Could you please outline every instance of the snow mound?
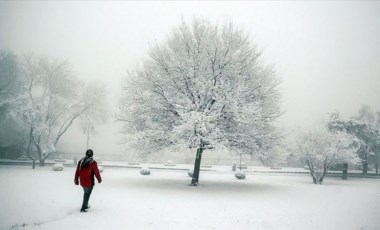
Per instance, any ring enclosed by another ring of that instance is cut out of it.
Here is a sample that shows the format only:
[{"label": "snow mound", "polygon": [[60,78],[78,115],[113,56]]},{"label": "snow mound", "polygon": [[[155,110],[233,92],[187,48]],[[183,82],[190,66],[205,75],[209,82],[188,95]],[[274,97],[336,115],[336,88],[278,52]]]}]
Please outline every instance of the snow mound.
[{"label": "snow mound", "polygon": [[53,171],[63,171],[64,167],[63,164],[59,163],[57,163],[53,165],[52,168]]},{"label": "snow mound", "polygon": [[241,171],[237,171],[235,174],[235,177],[240,180],[243,179],[247,178],[246,177],[245,172]]},{"label": "snow mound", "polygon": [[150,175],[150,169],[146,167],[143,167],[140,171],[141,174],[144,175]]},{"label": "snow mound", "polygon": [[188,172],[189,177],[192,177],[193,175],[193,169],[190,169]]}]

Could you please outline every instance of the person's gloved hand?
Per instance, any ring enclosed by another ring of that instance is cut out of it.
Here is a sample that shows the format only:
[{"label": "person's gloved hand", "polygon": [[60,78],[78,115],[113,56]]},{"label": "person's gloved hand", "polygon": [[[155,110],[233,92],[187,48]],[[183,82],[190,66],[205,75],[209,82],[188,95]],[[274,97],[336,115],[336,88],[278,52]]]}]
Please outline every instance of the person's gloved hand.
[{"label": "person's gloved hand", "polygon": [[78,180],[74,180],[75,185],[79,185],[79,184]]}]

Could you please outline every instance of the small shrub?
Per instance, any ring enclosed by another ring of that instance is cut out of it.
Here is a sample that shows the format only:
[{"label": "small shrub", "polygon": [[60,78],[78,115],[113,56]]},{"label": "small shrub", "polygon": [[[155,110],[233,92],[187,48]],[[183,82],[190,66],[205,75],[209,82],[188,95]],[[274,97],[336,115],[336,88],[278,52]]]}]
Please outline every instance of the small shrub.
[{"label": "small shrub", "polygon": [[58,163],[57,163],[53,165],[52,168],[53,171],[63,171],[64,167],[62,164]]},{"label": "small shrub", "polygon": [[150,169],[145,167],[141,169],[140,172],[142,175],[150,175]]},{"label": "small shrub", "polygon": [[190,169],[188,172],[188,176],[191,177],[193,177],[193,169]]},{"label": "small shrub", "polygon": [[245,172],[241,171],[237,171],[235,174],[235,177],[240,180],[243,179],[247,178],[246,177]]}]

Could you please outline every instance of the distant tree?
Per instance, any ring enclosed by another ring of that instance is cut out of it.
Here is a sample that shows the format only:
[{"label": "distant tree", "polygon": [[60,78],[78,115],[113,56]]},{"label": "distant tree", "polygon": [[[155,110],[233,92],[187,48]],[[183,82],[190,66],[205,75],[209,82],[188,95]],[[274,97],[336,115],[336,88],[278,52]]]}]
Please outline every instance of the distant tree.
[{"label": "distant tree", "polygon": [[10,113],[0,118],[0,158],[15,159],[20,157],[25,153],[25,149],[27,142],[27,128],[25,125],[25,123],[14,114]]},{"label": "distant tree", "polygon": [[16,56],[12,52],[0,51],[0,157],[7,158],[16,158],[22,155],[24,151],[26,128],[22,121],[18,117],[13,106],[15,103],[21,92],[21,79],[18,60]]},{"label": "distant tree", "polygon": [[12,52],[8,52],[0,50],[0,116],[5,115],[12,101],[17,97],[21,90],[20,83],[20,77],[18,61],[16,56]]},{"label": "distant tree", "polygon": [[366,105],[362,105],[361,109],[358,111],[358,115],[352,117],[353,119],[361,121],[366,123],[369,128],[369,132],[368,132],[370,136],[363,140],[367,143],[367,144],[369,152],[371,152],[368,163],[374,162],[376,173],[377,174],[379,173],[380,153],[380,113],[379,111],[375,113],[370,106]]},{"label": "distant tree", "polygon": [[370,107],[364,105],[359,111],[358,115],[353,117],[348,120],[343,120],[338,113],[332,114],[329,122],[329,126],[330,130],[334,130],[343,131],[356,137],[357,141],[354,142],[354,145],[357,146],[357,153],[360,158],[362,162],[362,166],[363,174],[367,174],[368,168],[368,164],[372,162],[374,163],[376,170],[377,175],[378,173],[379,164],[380,146],[380,128],[377,124],[379,119],[376,114],[371,111]]},{"label": "distant tree", "polygon": [[354,116],[352,116],[352,120],[353,119],[365,122],[369,124],[375,124],[376,119],[376,115],[372,110],[370,106],[366,105],[362,105],[358,112],[358,114]]},{"label": "distant tree", "polygon": [[343,132],[333,132],[323,128],[318,128],[304,134],[298,139],[296,151],[302,155],[305,159],[311,175],[315,184],[322,184],[324,178],[330,167],[340,163],[354,163],[358,160],[357,156],[352,149],[352,145],[353,137]]},{"label": "distant tree", "polygon": [[[32,55],[24,56],[23,65],[23,97],[19,99],[18,109],[25,122],[29,125],[29,142],[27,148],[27,154],[32,159],[38,159],[42,167],[48,157],[53,153],[62,136],[66,133],[76,119],[77,119],[93,106],[92,101],[83,96],[79,83],[73,76],[70,71],[66,62],[46,57],[36,57]],[[33,156],[32,151],[33,147],[36,151],[38,156]]]},{"label": "distant tree", "polygon": [[93,83],[88,84],[83,91],[83,98],[85,98],[88,104],[91,105],[82,115],[80,118],[80,122],[82,127],[83,132],[85,132],[86,136],[86,149],[90,149],[90,139],[91,135],[96,131],[96,125],[102,123],[106,122],[108,113],[107,105],[106,101],[107,97],[105,87],[101,85]]},{"label": "distant tree", "polygon": [[281,115],[280,110],[280,96],[278,90],[278,81],[271,67],[264,66],[260,60],[260,53],[248,35],[231,23],[222,25],[213,25],[208,20],[194,19],[190,25],[184,22],[171,32],[167,40],[152,47],[149,51],[149,57],[142,66],[130,73],[123,85],[123,94],[120,104],[120,111],[117,118],[124,123],[124,132],[130,145],[144,153],[148,154],[172,146],[185,146],[197,149],[192,184],[197,185],[202,152],[208,148],[220,148],[225,147],[244,154],[248,154],[266,163],[277,160],[278,154],[277,148],[280,143],[280,134],[275,126],[277,118]]}]

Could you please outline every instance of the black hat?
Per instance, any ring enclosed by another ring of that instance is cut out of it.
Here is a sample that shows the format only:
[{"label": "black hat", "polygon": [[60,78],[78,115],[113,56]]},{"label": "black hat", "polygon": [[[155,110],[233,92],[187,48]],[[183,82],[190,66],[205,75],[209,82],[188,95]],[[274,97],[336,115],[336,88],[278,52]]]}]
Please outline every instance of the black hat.
[{"label": "black hat", "polygon": [[86,156],[88,157],[92,157],[93,155],[93,150],[89,149],[86,151]]}]

